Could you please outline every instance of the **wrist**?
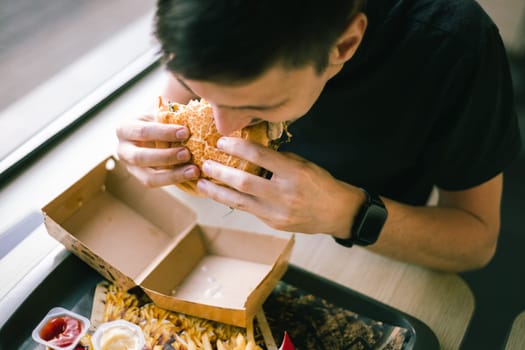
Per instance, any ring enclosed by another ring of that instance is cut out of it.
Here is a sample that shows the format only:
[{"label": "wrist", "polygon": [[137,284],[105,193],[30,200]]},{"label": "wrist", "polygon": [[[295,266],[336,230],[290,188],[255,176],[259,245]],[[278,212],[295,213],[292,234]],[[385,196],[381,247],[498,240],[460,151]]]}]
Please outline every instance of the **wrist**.
[{"label": "wrist", "polygon": [[331,235],[335,238],[342,239],[346,239],[350,238],[352,226],[355,218],[359,212],[360,209],[366,201],[367,197],[366,193],[359,188],[354,186],[348,185],[348,189],[347,194],[343,202],[344,204],[342,205],[343,211],[339,213],[340,223],[337,229]]},{"label": "wrist", "polygon": [[368,193],[365,189],[361,189],[366,199],[362,203],[356,214],[352,216],[351,227],[346,235],[346,238],[334,236],[335,241],[343,246],[350,247],[355,244],[365,246],[373,244],[377,241],[388,216],[388,212],[381,198],[377,195]]}]

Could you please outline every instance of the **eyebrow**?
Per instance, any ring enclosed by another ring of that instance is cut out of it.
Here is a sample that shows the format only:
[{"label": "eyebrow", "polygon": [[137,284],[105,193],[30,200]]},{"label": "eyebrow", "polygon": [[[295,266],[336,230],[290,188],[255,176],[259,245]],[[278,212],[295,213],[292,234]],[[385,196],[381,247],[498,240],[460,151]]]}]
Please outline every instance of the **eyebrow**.
[{"label": "eyebrow", "polygon": [[[218,107],[230,109],[235,110],[242,110],[246,109],[253,110],[257,110],[262,111],[274,109],[279,107],[287,103],[288,102],[288,98],[286,98],[276,103],[269,105],[244,105],[238,106],[222,105],[218,105]],[[188,91],[193,94],[197,96],[197,95],[180,77],[176,76],[175,75],[176,80]]]},{"label": "eyebrow", "polygon": [[246,105],[236,106],[222,105],[218,105],[219,107],[224,108],[235,110],[242,110],[246,109],[253,110],[257,110],[262,111],[274,109],[279,107],[287,103],[288,99],[284,99],[284,100],[278,102],[274,104],[268,105]]}]

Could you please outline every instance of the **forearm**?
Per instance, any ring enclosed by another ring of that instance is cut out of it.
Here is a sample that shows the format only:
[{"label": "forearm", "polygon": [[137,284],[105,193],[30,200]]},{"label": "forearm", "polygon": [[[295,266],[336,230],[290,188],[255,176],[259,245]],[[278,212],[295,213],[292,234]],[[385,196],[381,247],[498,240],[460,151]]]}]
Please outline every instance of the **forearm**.
[{"label": "forearm", "polygon": [[384,199],[389,215],[378,241],[369,248],[379,253],[398,259],[441,270],[454,271],[461,271],[479,268],[485,265],[490,260],[494,253],[497,237],[495,229],[478,217],[462,209],[446,207],[415,207]]}]

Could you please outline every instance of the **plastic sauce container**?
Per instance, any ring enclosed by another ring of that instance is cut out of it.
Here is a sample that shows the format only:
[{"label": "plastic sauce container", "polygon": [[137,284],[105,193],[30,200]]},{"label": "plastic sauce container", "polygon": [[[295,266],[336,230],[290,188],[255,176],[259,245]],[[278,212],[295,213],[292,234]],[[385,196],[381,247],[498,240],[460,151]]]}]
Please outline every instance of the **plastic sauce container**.
[{"label": "plastic sauce container", "polygon": [[95,350],[142,350],[145,343],[145,338],[141,328],[135,324],[124,320],[118,320],[109,322],[100,325],[92,336],[92,343]]},{"label": "plastic sauce container", "polygon": [[32,332],[32,338],[37,342],[55,350],[70,350],[74,349],[80,340],[86,333],[90,325],[90,321],[83,316],[60,307],[52,308]]}]

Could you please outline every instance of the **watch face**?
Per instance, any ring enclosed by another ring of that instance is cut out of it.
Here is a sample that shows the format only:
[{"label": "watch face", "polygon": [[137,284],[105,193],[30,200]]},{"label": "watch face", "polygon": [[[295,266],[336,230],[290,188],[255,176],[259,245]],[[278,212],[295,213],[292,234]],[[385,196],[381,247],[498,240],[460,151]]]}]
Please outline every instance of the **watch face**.
[{"label": "watch face", "polygon": [[388,214],[387,210],[379,196],[371,196],[365,191],[367,199],[361,208],[354,221],[351,231],[351,237],[346,239],[334,238],[336,242],[343,246],[350,247],[354,244],[365,246],[372,244],[376,242],[387,218]]},{"label": "watch face", "polygon": [[387,211],[379,196],[371,197],[369,202],[364,204],[365,206],[357,219],[359,220],[353,225],[357,225],[353,233],[357,244],[364,245],[369,245],[376,242],[387,218]]}]

